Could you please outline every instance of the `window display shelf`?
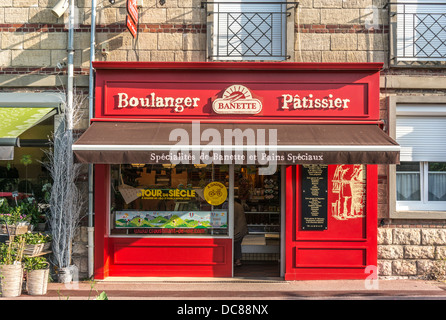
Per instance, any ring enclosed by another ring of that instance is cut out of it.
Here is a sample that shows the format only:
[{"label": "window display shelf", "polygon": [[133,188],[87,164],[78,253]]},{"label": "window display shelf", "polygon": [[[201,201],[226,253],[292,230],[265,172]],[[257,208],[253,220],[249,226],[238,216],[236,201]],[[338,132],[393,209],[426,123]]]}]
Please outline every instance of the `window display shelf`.
[{"label": "window display shelf", "polygon": [[280,234],[280,225],[278,224],[247,224],[249,232],[250,235],[261,234]]},{"label": "window display shelf", "polygon": [[249,234],[255,234],[276,233],[280,233],[280,211],[249,211],[245,212]]}]

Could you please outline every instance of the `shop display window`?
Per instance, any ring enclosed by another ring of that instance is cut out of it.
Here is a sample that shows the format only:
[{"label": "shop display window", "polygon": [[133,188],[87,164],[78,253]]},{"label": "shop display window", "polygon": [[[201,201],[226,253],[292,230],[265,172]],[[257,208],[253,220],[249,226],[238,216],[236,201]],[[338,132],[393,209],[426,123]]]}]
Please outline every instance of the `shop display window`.
[{"label": "shop display window", "polygon": [[[11,207],[21,206],[22,208],[26,207],[33,211],[34,215],[32,222],[39,223],[45,222],[44,215],[48,213],[48,197],[51,190],[52,180],[51,176],[45,165],[48,160],[46,153],[50,150],[46,143],[51,135],[53,130],[53,118],[51,117],[32,127],[20,135],[21,147],[14,147],[14,157],[10,160],[0,160],[0,203],[7,203]],[[26,145],[25,142],[33,141],[32,146]]]},{"label": "shop display window", "polygon": [[110,235],[155,236],[194,236],[207,235],[228,236],[229,165],[192,165],[150,164],[126,164],[124,165],[111,165],[111,172],[112,184],[110,230]]}]

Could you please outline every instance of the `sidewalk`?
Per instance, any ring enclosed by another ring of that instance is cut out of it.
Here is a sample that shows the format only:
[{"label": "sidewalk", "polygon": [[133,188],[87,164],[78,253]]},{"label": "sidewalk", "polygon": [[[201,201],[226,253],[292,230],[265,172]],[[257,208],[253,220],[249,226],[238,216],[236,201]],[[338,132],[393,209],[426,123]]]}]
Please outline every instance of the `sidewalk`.
[{"label": "sidewalk", "polygon": [[90,282],[76,282],[68,284],[49,283],[47,295],[41,296],[32,296],[24,292],[21,296],[13,298],[0,298],[0,300],[92,300],[100,293],[104,291],[109,300],[316,300],[320,299],[339,300],[390,300],[418,299],[446,300],[446,282],[441,282],[418,280],[379,280],[375,283],[367,282],[363,280],[349,280],[285,281],[279,278],[265,278],[259,279],[245,278],[113,278],[102,281]]}]

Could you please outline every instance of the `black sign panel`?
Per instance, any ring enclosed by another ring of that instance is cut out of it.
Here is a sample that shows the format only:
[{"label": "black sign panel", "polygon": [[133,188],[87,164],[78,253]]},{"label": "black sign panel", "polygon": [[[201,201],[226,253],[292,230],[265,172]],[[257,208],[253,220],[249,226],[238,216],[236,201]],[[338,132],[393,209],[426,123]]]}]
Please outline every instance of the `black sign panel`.
[{"label": "black sign panel", "polygon": [[301,184],[302,188],[301,195],[301,228],[306,231],[311,230],[327,230],[327,197],[328,173],[326,165],[302,165],[301,176]]}]

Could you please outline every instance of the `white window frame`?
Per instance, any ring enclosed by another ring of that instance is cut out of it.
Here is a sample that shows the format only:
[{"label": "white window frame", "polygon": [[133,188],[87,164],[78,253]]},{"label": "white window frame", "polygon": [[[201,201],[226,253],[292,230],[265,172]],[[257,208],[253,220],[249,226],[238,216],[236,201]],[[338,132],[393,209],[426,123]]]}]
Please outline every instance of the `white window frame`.
[{"label": "white window frame", "polygon": [[428,201],[428,166],[429,162],[425,161],[419,162],[413,161],[420,164],[420,201],[396,201],[396,210],[399,211],[441,211],[446,209],[446,201]]},{"label": "white window frame", "polygon": [[[420,183],[421,201],[397,201],[396,196],[396,165],[389,165],[388,183],[389,187],[388,191],[389,211],[389,218],[398,219],[446,219],[446,202],[442,201],[428,201],[427,188],[423,187],[428,185],[428,162],[416,160],[423,166],[420,166]],[[446,96],[424,96],[420,97],[408,96],[391,96],[389,99],[389,135],[396,140],[396,128],[397,106],[415,104],[425,106],[421,115],[430,116],[442,116],[446,117],[446,113],[443,108],[446,104]],[[411,108],[405,109],[400,107],[400,115],[409,115]]]}]

